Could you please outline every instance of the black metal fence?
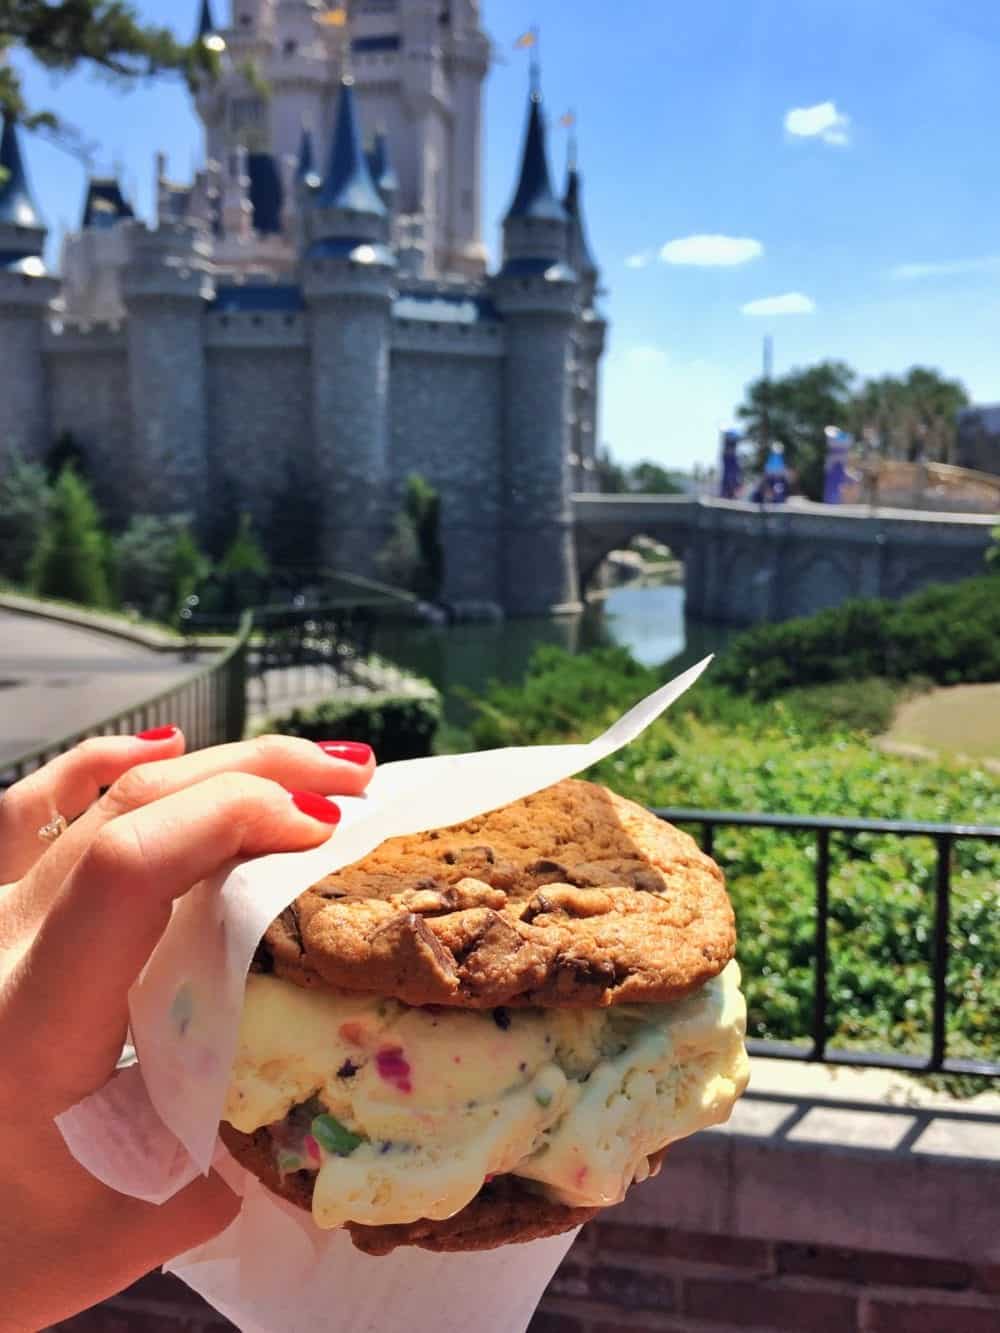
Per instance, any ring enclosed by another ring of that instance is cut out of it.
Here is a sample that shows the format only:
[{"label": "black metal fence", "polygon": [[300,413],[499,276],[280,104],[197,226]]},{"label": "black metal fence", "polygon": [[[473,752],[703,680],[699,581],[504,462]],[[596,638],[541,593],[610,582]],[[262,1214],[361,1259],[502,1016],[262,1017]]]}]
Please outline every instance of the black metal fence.
[{"label": "black metal fence", "polygon": [[53,741],[0,767],[0,789],[10,785],[87,737],[98,735],[131,734],[172,722],[183,729],[189,751],[243,737],[246,718],[246,686],[248,649],[253,621],[252,612],[246,611],[241,618],[232,642],[219,656],[203,669],[157,695],[79,731]]},{"label": "black metal fence", "polygon": [[[1000,826],[969,825],[771,815],[658,807],[654,813],[674,824],[699,826],[703,851],[719,859],[715,844],[715,830],[728,827],[763,828],[814,834],[815,842],[815,928],[813,1010],[810,1046],[752,1038],[747,1044],[752,1054],[786,1059],[901,1070],[912,1073],[939,1073],[1000,1078],[1000,1060],[949,1057],[947,1053],[948,974],[953,849],[957,840],[1000,842]],[[831,1009],[828,989],[830,904],[829,900],[831,839],[839,835],[874,834],[931,839],[936,849],[933,947],[928,961],[934,990],[928,1057],[889,1051],[875,1051],[832,1048],[829,1043]]]}]

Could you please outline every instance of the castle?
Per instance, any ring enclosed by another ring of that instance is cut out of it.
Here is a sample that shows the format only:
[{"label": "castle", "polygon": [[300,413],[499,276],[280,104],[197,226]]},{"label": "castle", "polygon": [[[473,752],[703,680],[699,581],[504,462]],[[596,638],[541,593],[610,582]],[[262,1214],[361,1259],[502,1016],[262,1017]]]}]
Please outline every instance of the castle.
[{"label": "castle", "polygon": [[206,139],[205,166],[185,185],[168,179],[158,157],[156,227],[138,221],[114,178],[90,180],[80,230],[64,240],[61,278],[47,276],[42,259],[47,231],[31,193],[16,125],[3,123],[0,195],[0,454],[42,458],[65,431],[82,452],[100,504],[115,524],[135,513],[189,512],[209,542],[247,510],[278,562],[368,574],[398,510],[407,476],[418,472],[439,489],[446,600],[454,605],[492,603],[512,614],[542,613],[578,602],[570,495],[593,488],[598,372],[607,327],[596,307],[598,273],[586,238],[575,162],[560,195],[552,185],[536,70],[513,200],[503,221],[501,267],[490,274],[481,235],[481,102],[491,52],[475,0],[357,0],[345,10],[318,0],[233,0],[232,23],[217,29],[209,0],[202,0],[198,36],[220,51],[221,74],[194,92]]}]

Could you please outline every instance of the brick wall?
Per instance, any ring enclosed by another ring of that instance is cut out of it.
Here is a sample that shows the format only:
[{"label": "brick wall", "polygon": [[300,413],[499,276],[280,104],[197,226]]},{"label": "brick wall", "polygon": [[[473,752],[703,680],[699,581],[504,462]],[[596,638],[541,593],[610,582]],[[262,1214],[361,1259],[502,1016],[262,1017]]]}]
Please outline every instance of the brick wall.
[{"label": "brick wall", "polygon": [[[1000,1333],[1000,1266],[751,1238],[676,1231],[653,1226],[599,1223],[586,1228],[553,1280],[528,1333],[733,1333],[738,1329],[759,1333]],[[56,1326],[67,1333],[212,1333],[233,1327],[175,1278],[155,1273],[104,1305]]]}]

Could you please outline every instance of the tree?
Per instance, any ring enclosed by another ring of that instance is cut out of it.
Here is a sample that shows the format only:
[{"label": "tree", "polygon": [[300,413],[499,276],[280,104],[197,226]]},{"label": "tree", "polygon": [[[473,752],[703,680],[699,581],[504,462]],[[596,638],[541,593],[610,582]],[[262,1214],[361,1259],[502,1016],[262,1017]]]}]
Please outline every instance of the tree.
[{"label": "tree", "polygon": [[32,586],[39,594],[98,607],[107,606],[110,600],[106,566],[106,542],[98,513],[88,488],[71,467],[66,467],[60,474],[50,493],[45,526],[32,563]]},{"label": "tree", "polygon": [[440,494],[425,479],[414,473],[406,481],[405,508],[413,524],[419,557],[418,569],[413,591],[424,600],[434,601],[440,594],[444,573],[444,553],[440,538]]},{"label": "tree", "polygon": [[411,591],[416,581],[416,573],[420,560],[420,556],[416,533],[412,520],[406,510],[402,509],[395,516],[391,533],[375,558],[376,568],[381,578],[395,587]]},{"label": "tree", "polygon": [[959,381],[947,379],[934,369],[913,366],[903,378],[888,375],[865,382],[852,400],[847,425],[856,437],[870,439],[888,457],[917,461],[950,461],[953,455],[959,410],[970,403],[966,388]]},{"label": "tree", "polygon": [[745,434],[757,444],[757,465],[763,467],[768,445],[778,441],[784,445],[786,462],[796,472],[801,490],[812,499],[820,499],[822,495],[826,445],[825,428],[847,420],[856,374],[850,367],[840,361],[826,361],[805,369],[795,370],[775,380],[758,379],[749,386],[746,402],[738,409],[738,417],[744,424]]},{"label": "tree", "polygon": [[225,585],[225,601],[229,610],[238,610],[259,602],[264,594],[266,581],[270,573],[270,563],[256,536],[251,515],[244,511],[240,516],[238,528],[218,565],[218,573]]},{"label": "tree", "polygon": [[388,582],[412,592],[425,601],[435,601],[440,594],[444,575],[444,556],[440,538],[440,495],[422,476],[413,473],[407,480],[403,506],[395,518],[391,534],[376,557],[376,565],[382,577]]},{"label": "tree", "polygon": [[177,615],[184,600],[209,573],[209,564],[198,548],[190,532],[188,516],[181,514],[167,516],[133,515],[126,530],[114,543],[118,593],[122,601],[136,607],[147,617],[170,621]]},{"label": "tree", "polygon": [[640,494],[677,494],[683,490],[677,483],[671,473],[660,465],[648,460],[643,460],[632,466],[628,473],[627,488],[630,492]]},{"label": "tree", "polygon": [[212,569],[211,562],[198,545],[189,527],[185,524],[177,534],[170,560],[171,618],[177,617],[188,598],[192,596],[201,583],[210,576]]},{"label": "tree", "polygon": [[50,489],[44,466],[26,461],[17,454],[9,458],[7,470],[0,480],[0,577],[21,585],[27,581],[33,557],[45,525]]},{"label": "tree", "polygon": [[595,461],[599,493],[612,494],[624,493],[628,488],[627,476],[624,467],[614,461],[607,446],[597,449]]},{"label": "tree", "polygon": [[4,54],[12,48],[21,48],[50,71],[64,74],[83,62],[126,87],[168,72],[180,73],[192,84],[200,74],[214,75],[219,62],[215,42],[179,43],[168,28],[141,23],[132,4],[119,0],[64,0],[56,5],[47,0],[0,0],[0,108],[11,112],[29,128],[47,128],[72,140],[74,134],[49,110],[32,110],[26,103],[19,74]]}]

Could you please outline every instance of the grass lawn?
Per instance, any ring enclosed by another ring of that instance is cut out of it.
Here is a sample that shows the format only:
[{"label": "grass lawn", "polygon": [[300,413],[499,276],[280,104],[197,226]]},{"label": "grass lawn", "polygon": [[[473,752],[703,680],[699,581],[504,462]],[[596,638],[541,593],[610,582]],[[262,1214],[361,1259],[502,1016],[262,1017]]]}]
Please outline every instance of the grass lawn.
[{"label": "grass lawn", "polygon": [[936,689],[906,700],[899,706],[888,734],[890,741],[911,745],[917,745],[947,753],[1000,759],[1000,683],[964,684]]}]

